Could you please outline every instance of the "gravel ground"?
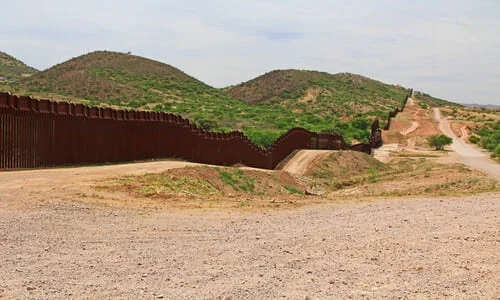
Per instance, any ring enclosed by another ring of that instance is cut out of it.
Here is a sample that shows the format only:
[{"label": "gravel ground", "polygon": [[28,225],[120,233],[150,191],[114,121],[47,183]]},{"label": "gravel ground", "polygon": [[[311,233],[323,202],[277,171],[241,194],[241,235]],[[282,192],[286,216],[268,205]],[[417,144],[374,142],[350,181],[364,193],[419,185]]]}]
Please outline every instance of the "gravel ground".
[{"label": "gravel ground", "polygon": [[290,299],[401,298],[500,299],[500,192],[462,197],[376,199],[372,201],[320,204],[289,210],[247,212],[234,210],[206,210],[150,211],[105,207],[73,200],[49,202],[26,209],[26,200],[21,208],[15,209],[11,204],[0,208],[0,298],[27,298],[48,299],[52,298],[195,299]]}]

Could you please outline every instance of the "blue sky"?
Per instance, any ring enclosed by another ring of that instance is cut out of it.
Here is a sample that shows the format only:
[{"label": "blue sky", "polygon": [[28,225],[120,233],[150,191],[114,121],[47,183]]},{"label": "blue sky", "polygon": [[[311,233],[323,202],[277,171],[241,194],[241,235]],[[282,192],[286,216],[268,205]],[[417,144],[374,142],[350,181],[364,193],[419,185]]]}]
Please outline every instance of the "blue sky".
[{"label": "blue sky", "polygon": [[276,0],[260,1],[167,1],[103,1],[89,0],[76,3],[72,1],[20,1],[4,1],[1,5],[3,13],[0,29],[0,49],[39,69],[45,69],[76,56],[97,50],[109,50],[127,52],[168,63],[213,86],[220,87],[240,83],[275,69],[310,69],[334,73],[345,72],[356,73],[388,83],[399,84],[456,102],[500,104],[500,0],[371,1]]}]

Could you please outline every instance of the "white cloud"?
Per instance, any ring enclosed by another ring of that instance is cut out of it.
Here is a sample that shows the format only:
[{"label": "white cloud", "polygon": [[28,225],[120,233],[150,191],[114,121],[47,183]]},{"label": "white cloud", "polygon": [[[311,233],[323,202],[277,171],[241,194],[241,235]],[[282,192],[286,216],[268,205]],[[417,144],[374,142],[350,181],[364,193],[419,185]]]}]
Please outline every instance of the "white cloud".
[{"label": "white cloud", "polygon": [[355,0],[350,2],[318,0],[304,1],[295,0],[217,1],[101,1],[93,0],[78,2],[56,0],[37,1],[31,0],[4,2],[1,9],[14,13],[4,15],[0,32],[0,48],[31,65],[42,69],[88,52],[101,49],[127,51],[171,64],[208,83],[219,87],[244,81],[276,68],[315,69],[330,72],[354,72],[390,83],[414,87],[453,101],[470,101],[500,104],[497,96],[500,92],[500,62],[496,56],[500,45],[500,2],[493,0],[472,1],[464,0],[381,1]]}]

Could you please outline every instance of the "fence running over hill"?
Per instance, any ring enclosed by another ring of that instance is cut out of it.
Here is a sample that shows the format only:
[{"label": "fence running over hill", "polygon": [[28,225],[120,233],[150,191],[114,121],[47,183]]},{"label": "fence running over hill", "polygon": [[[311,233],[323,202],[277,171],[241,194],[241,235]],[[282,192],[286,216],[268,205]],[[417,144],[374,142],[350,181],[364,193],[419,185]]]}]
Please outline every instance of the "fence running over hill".
[{"label": "fence running over hill", "polygon": [[239,163],[253,167],[268,169],[273,169],[292,152],[298,149],[321,149],[362,151],[371,154],[372,144],[363,143],[351,146],[346,143],[341,135],[313,133],[302,128],[293,128],[277,139],[271,147],[264,149],[254,144],[241,132],[219,133],[204,131],[180,116],[168,113],[139,111],[116,110],[108,108],[91,107],[79,104],[34,99],[30,97],[0,93],[0,169],[36,168],[69,165],[122,162],[175,157],[194,162],[221,165],[231,165]]},{"label": "fence running over hill", "polygon": [[399,112],[403,112],[409,98],[411,98],[413,93],[413,89],[409,89],[408,92],[408,93],[403,102],[401,108],[395,108],[394,111],[389,112],[389,115],[385,127],[384,125],[384,130],[389,130],[390,128],[392,118],[396,117],[396,116]]}]

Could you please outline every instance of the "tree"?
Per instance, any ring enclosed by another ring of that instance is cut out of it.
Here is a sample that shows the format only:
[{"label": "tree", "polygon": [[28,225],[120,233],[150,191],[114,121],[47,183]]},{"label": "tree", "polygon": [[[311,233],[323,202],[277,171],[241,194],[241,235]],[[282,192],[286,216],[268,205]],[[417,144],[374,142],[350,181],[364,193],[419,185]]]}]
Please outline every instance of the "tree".
[{"label": "tree", "polygon": [[441,134],[442,135],[433,135],[428,138],[428,139],[430,146],[432,146],[436,148],[436,150],[441,150],[443,149],[445,145],[449,145],[453,142],[452,138],[449,137],[445,135]]}]

